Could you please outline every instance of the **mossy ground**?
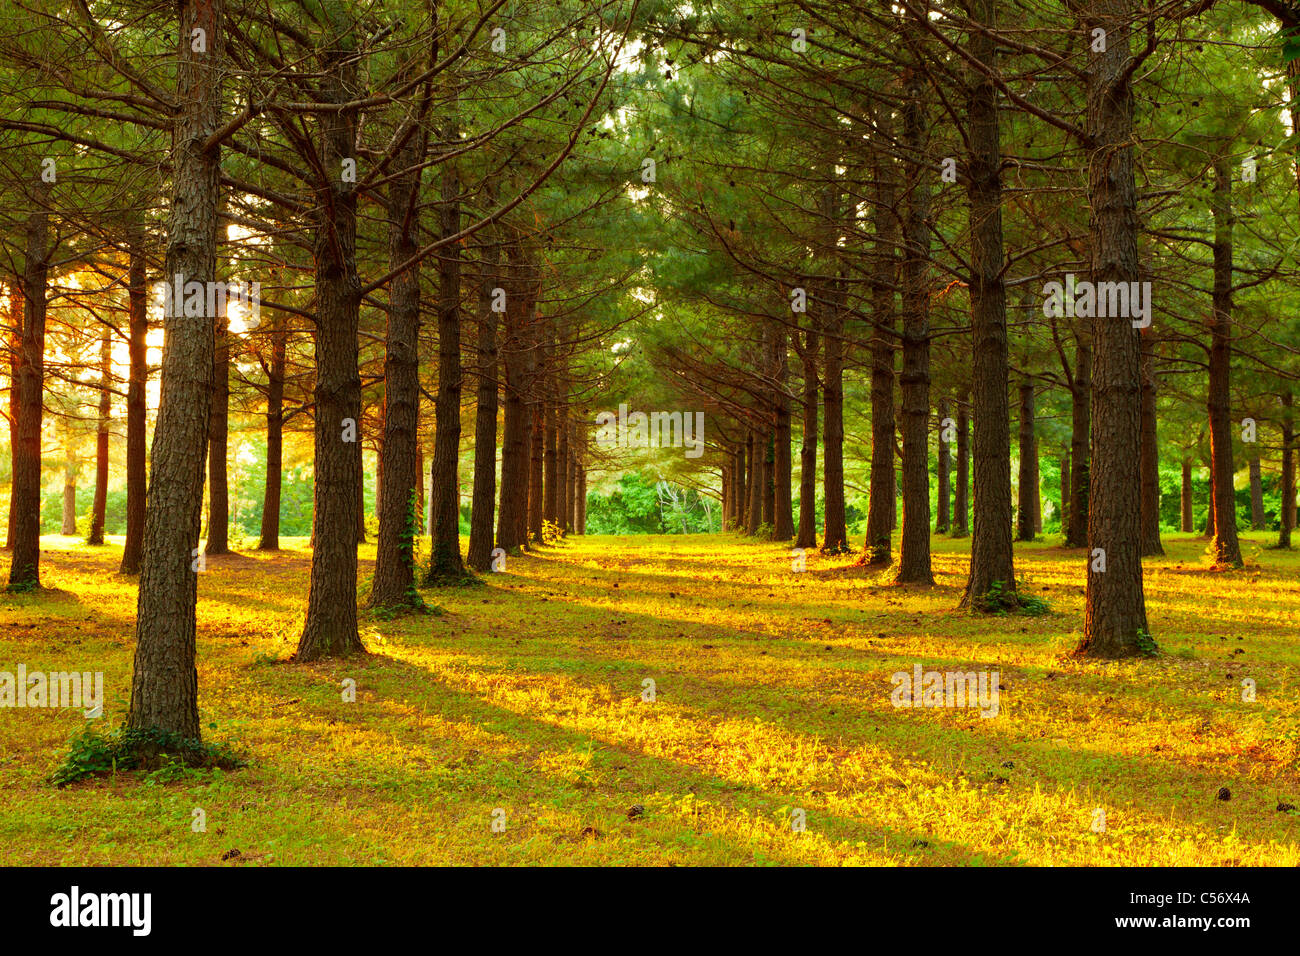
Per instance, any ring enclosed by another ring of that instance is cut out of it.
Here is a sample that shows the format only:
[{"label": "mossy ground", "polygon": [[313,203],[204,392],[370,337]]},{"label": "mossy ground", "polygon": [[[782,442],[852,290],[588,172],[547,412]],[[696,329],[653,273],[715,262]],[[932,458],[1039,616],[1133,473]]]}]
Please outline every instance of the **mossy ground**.
[{"label": "mossy ground", "polygon": [[[1231,573],[1210,570],[1203,538],[1166,536],[1167,557],[1146,562],[1147,609],[1160,657],[1109,664],[1071,658],[1082,624],[1085,554],[1042,543],[1016,546],[1021,586],[1051,602],[1045,617],[974,615],[958,609],[970,542],[935,538],[935,589],[888,587],[888,572],[809,552],[804,573],[792,572],[789,547],[731,537],[575,537],[483,577],[487,586],[424,591],[444,613],[388,619],[362,612],[366,658],[309,665],[286,664],[300,630],[311,558],[302,540],[275,556],[250,551],[209,559],[200,581],[198,669],[204,734],[234,743],[250,762],[245,770],[116,774],[57,789],[46,781],[86,722],[78,711],[0,709],[0,864],[379,864],[965,864],[1300,865],[1296,814],[1278,803],[1300,804],[1300,553],[1264,551],[1267,535],[1246,535],[1247,568]],[[121,724],[129,693],[136,580],[117,575],[121,540],[96,549],[54,535],[43,540],[43,593],[0,596],[0,670],[103,670],[106,694],[104,729]],[[924,668],[1001,672],[1000,714],[991,720],[965,709],[895,709],[890,674]],[[356,703],[344,702],[341,683],[356,679]],[[1257,682],[1256,701],[1242,701],[1245,677]],[[192,832],[193,809],[206,813],[206,832]],[[373,563],[373,545],[362,548],[363,578]],[[804,811],[806,831],[793,831],[792,810]],[[644,680],[654,680],[655,702],[642,700]]]}]

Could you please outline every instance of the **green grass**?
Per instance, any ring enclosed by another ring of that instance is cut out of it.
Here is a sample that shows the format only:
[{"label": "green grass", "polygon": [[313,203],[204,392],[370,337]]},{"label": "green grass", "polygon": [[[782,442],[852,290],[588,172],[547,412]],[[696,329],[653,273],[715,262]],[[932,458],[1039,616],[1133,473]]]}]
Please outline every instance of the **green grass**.
[{"label": "green grass", "polygon": [[[199,586],[199,701],[207,739],[232,743],[250,763],[244,770],[114,774],[56,789],[47,781],[86,722],[78,712],[0,708],[0,864],[210,864],[294,864],[1092,864],[1299,865],[1295,811],[1278,812],[1278,802],[1299,804],[1300,555],[1263,550],[1263,533],[1247,535],[1245,571],[1212,572],[1200,538],[1167,536],[1168,557],[1146,563],[1147,609],[1159,657],[1115,664],[1072,659],[1082,622],[1085,553],[1038,542],[1016,549],[1022,586],[1050,602],[1050,614],[987,616],[957,610],[970,542],[935,538],[935,589],[890,587],[886,575],[810,551],[805,573],[792,573],[788,547],[727,536],[576,538],[509,562],[482,587],[424,592],[445,614],[388,620],[362,613],[368,658],[315,665],[290,665],[305,602],[310,556],[301,540],[279,555],[210,556]],[[121,541],[95,549],[52,535],[44,540],[43,593],[0,596],[0,670],[103,670],[107,700],[102,729],[121,724],[129,696],[136,581],[116,574]],[[983,720],[976,710],[892,707],[890,674],[922,667],[1001,672],[1000,715]],[[1257,700],[1242,701],[1242,678],[1257,681]],[[357,681],[356,703],[341,699],[346,677]],[[194,809],[206,813],[206,833],[191,830]],[[373,546],[362,548],[362,577],[372,568]],[[1095,809],[1105,810],[1106,832],[1093,832]],[[806,831],[792,830],[792,810],[804,811]],[[644,680],[655,681],[656,700],[641,700]],[[496,809],[504,810],[505,832],[492,831]]]}]

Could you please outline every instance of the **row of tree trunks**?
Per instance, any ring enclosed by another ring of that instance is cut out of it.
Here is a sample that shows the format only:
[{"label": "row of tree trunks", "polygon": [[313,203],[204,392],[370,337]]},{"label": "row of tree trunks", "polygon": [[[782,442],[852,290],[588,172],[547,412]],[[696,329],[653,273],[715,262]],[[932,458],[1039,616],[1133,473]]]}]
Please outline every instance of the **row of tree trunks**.
[{"label": "row of tree trunks", "polygon": [[[13,482],[19,454],[18,443],[19,394],[20,372],[23,351],[24,299],[21,289],[22,277],[15,277],[8,288],[9,386],[8,414],[11,482],[9,501],[13,501]],[[11,506],[8,510],[5,550],[13,548],[16,510]]]}]

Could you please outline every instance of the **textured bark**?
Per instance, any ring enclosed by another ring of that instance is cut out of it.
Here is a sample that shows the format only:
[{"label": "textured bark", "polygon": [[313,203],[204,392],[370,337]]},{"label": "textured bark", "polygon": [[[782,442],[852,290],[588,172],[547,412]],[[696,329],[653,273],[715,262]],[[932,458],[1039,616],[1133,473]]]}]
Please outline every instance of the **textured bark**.
[{"label": "textured bark", "polygon": [[788,364],[785,330],[783,326],[776,326],[772,338],[775,373],[775,387],[772,394],[774,414],[773,449],[773,541],[790,541],[794,536],[792,493],[792,454],[791,401],[787,390]]},{"label": "textured bark", "polygon": [[474,460],[473,495],[471,503],[471,528],[467,554],[467,564],[477,571],[489,571],[492,563],[494,512],[496,492],[498,389],[497,313],[492,311],[493,289],[498,287],[499,247],[495,242],[488,242],[481,251],[478,304],[477,366],[478,373]]},{"label": "textured bark", "polygon": [[147,405],[146,391],[148,378],[147,355],[147,338],[148,334],[146,264],[142,235],[137,231],[131,235],[128,270],[129,372],[127,399],[126,488],[127,494],[126,535],[120,573],[139,575],[147,490],[146,427]]},{"label": "textured bark", "polygon": [[1190,458],[1184,458],[1182,465],[1181,500],[1181,530],[1186,533],[1194,532],[1192,463]]},{"label": "textured bark", "polygon": [[502,347],[504,371],[504,401],[500,501],[497,530],[497,545],[511,554],[526,546],[529,497],[531,436],[529,431],[530,413],[525,397],[529,357],[532,353],[527,349],[523,334],[524,326],[534,307],[535,296],[530,265],[518,243],[512,243],[508,248],[509,284],[502,287],[506,290],[505,332]]},{"label": "textured bark", "polygon": [[18,422],[10,509],[15,514],[12,541],[12,556],[9,581],[10,590],[40,587],[41,436],[43,413],[44,366],[49,246],[48,187],[38,186],[33,208],[27,219],[25,231],[26,246],[22,282],[24,309],[21,361],[18,372]]},{"label": "textured bark", "polygon": [[897,268],[897,235],[895,185],[889,158],[883,151],[874,152],[872,224],[875,237],[870,285],[870,305],[872,316],[871,417],[872,445],[865,560],[870,565],[888,565],[891,560],[891,534],[894,522],[894,487],[895,381],[893,335],[896,327],[895,288]]},{"label": "textured bark", "polygon": [[1281,428],[1282,449],[1281,456],[1281,466],[1279,531],[1278,548],[1288,549],[1292,547],[1291,539],[1296,517],[1296,496],[1294,446],[1294,426],[1292,416],[1293,402],[1292,391],[1288,388],[1281,396],[1283,410]]},{"label": "textured bark", "polygon": [[263,499],[263,507],[258,550],[279,551],[280,508],[282,488],[283,400],[286,366],[287,333],[282,319],[277,313],[272,320],[270,336],[272,354],[268,374],[267,409],[266,414],[267,436],[266,469]]},{"label": "textured bark", "polygon": [[809,328],[805,334],[803,351],[801,356],[803,368],[802,429],[799,520],[795,546],[801,548],[816,548],[816,518],[818,415],[818,351],[821,343],[815,328]]},{"label": "textured bark", "polygon": [[[460,548],[458,467],[461,430],[461,397],[462,383],[460,329],[461,243],[451,243],[440,250],[437,259],[439,281],[438,298],[439,357],[435,444],[432,483],[435,497],[433,538],[427,582],[454,581],[466,575]],[[456,234],[461,228],[461,185],[455,164],[449,163],[443,167],[442,194],[439,215],[440,234],[444,237]]]},{"label": "textured bark", "polygon": [[747,530],[751,535],[756,533],[763,523],[762,511],[766,488],[768,483],[766,461],[767,445],[762,429],[758,427],[750,430],[751,474]]},{"label": "textured bark", "polygon": [[578,492],[579,509],[578,516],[578,534],[586,535],[587,480],[587,473],[585,467],[580,467],[579,473]]},{"label": "textured bark", "polygon": [[763,481],[761,491],[761,524],[767,527],[769,535],[773,532],[776,505],[776,484],[775,443],[773,429],[770,422],[766,424],[761,436],[762,470]]},{"label": "textured bark", "polygon": [[[165,316],[159,407],[153,436],[138,590],[133,677],[127,727],[140,731],[156,729],[193,740],[200,739],[196,654],[197,565],[215,341],[210,329],[213,317],[177,316]],[[176,109],[172,147],[172,188],[164,277],[208,283],[215,280],[220,167],[218,150],[203,151],[203,144],[221,126],[221,70],[216,67],[222,46],[223,0],[178,0],[179,29]],[[195,27],[207,32],[208,53],[194,53],[189,39]]]},{"label": "textured bark", "polygon": [[1034,399],[1032,382],[1023,382],[1020,386],[1020,416],[1018,440],[1019,466],[1017,516],[1017,538],[1022,541],[1032,541],[1034,537],[1035,500],[1037,496],[1037,444],[1034,429]]},{"label": "textured bark", "polygon": [[87,540],[88,545],[103,545],[109,468],[109,449],[112,384],[112,329],[106,326],[101,335],[100,376],[96,445],[96,471],[91,523]]},{"label": "textured bark", "polygon": [[206,555],[229,554],[228,532],[229,514],[228,473],[227,463],[229,414],[229,348],[228,317],[224,305],[220,305],[214,324],[214,366],[212,375],[213,395],[210,416],[208,456],[208,534],[205,549]]},{"label": "textured bark", "polygon": [[969,533],[969,525],[970,427],[968,406],[963,397],[958,403],[957,416],[957,462],[952,523],[952,536],[957,537],[966,537]]},{"label": "textured bark", "polygon": [[[417,441],[419,390],[420,269],[416,264],[390,279],[385,336],[384,382],[384,430],[378,471],[379,486],[377,547],[369,607],[391,607],[416,604],[414,534],[420,525],[411,526],[411,503],[417,500]],[[394,159],[396,168],[402,171],[389,182],[386,198],[389,268],[395,268],[418,254],[420,222],[417,206],[421,175],[418,166],[424,156],[423,138],[416,133]]]},{"label": "textured bark", "polygon": [[1231,173],[1226,158],[1215,157],[1215,184],[1211,205],[1215,226],[1213,287],[1211,316],[1209,321],[1211,342],[1209,366],[1208,401],[1215,528],[1214,546],[1217,564],[1240,568],[1243,564],[1236,523],[1236,507],[1233,483],[1235,471],[1233,456],[1230,393],[1233,251],[1233,214],[1230,195]]},{"label": "textured bark", "polygon": [[9,383],[8,414],[11,483],[10,494],[10,506],[7,513],[7,527],[4,547],[7,551],[13,547],[15,517],[16,512],[13,506],[13,482],[19,454],[18,444],[19,386],[21,375],[24,299],[21,289],[21,277],[17,277],[8,288],[9,328]]},{"label": "textured bark", "polygon": [[1072,414],[1070,498],[1069,521],[1066,539],[1067,547],[1085,547],[1087,542],[1090,466],[1089,434],[1091,422],[1092,384],[1092,348],[1084,333],[1076,331],[1076,359],[1071,396]]},{"label": "textured bark", "polygon": [[946,398],[939,402],[938,408],[939,424],[936,461],[937,505],[937,516],[935,524],[935,532],[939,534],[948,534],[951,521],[951,497],[950,476],[951,466],[950,445],[945,436],[949,427],[946,423],[950,422],[950,404]]},{"label": "textured bark", "polygon": [[559,455],[559,413],[557,405],[558,395],[552,378],[550,384],[550,398],[545,407],[544,482],[544,517],[546,522],[552,525],[558,525],[560,518],[560,500],[562,482]]},{"label": "textured bark", "polygon": [[823,478],[824,500],[824,528],[822,550],[827,553],[836,554],[849,551],[845,497],[843,444],[844,440],[843,400],[844,312],[837,304],[829,310],[825,328],[823,384],[824,398]]},{"label": "textured bark", "polygon": [[[969,183],[971,250],[970,304],[973,351],[972,367],[974,510],[970,571],[963,602],[975,605],[995,587],[1008,594],[1016,590],[1012,538],[1012,517],[1006,301],[1004,240],[1002,222],[1001,148],[996,85],[996,44],[993,0],[971,0],[967,8],[980,28],[971,32],[970,50],[981,66],[972,76],[969,103]],[[1032,385],[1027,394],[1022,390],[1021,473],[1021,507],[1023,512],[1033,491],[1032,468],[1036,467],[1036,457],[1024,458],[1033,445]],[[1021,522],[1021,540],[1033,540],[1032,505]]]},{"label": "textured bark", "polygon": [[[365,651],[357,631],[357,530],[361,519],[357,493],[361,480],[361,388],[357,361],[360,287],[356,261],[356,184],[344,182],[340,173],[345,158],[353,158],[358,111],[350,107],[319,112],[317,121],[321,132],[320,157],[327,179],[319,184],[313,233],[313,260],[317,301],[316,314],[314,540],[306,622],[295,657],[301,662],[327,657],[344,657]],[[341,25],[321,53],[322,79],[321,97],[328,102],[347,102],[356,95],[353,31]],[[355,443],[341,440],[345,423],[352,422],[357,430]]]},{"label": "textured bark", "polygon": [[1150,328],[1142,330],[1141,375],[1142,379],[1141,406],[1141,462],[1140,466],[1141,500],[1142,556],[1162,556],[1164,551],[1160,538],[1160,499],[1155,366],[1155,341]]},{"label": "textured bark", "polygon": [[906,97],[903,107],[903,140],[911,161],[904,221],[905,249],[901,266],[902,311],[902,370],[900,378],[901,406],[903,519],[896,582],[933,585],[930,548],[928,432],[930,379],[929,354],[930,269],[930,172],[927,158],[928,124],[924,109],[926,90],[919,71],[910,71],[905,81]]},{"label": "textured bark", "polygon": [[[1093,347],[1092,438],[1088,506],[1088,544],[1090,556],[1100,549],[1105,557],[1104,572],[1096,561],[1088,559],[1085,629],[1077,651],[1087,656],[1111,658],[1139,654],[1148,639],[1140,553],[1140,388],[1139,335],[1127,317],[1096,318],[1092,323]],[[1130,25],[1135,15],[1135,0],[1091,0],[1087,27],[1106,30],[1106,52],[1090,52],[1087,67],[1087,130],[1089,138],[1089,197],[1092,264],[1090,278],[1095,282],[1134,282],[1140,280],[1137,245],[1137,199],[1133,167],[1134,144]]]},{"label": "textured bark", "polygon": [[[572,484],[572,463],[569,446],[571,426],[568,417],[567,408],[562,407],[557,413],[558,429],[557,462],[559,470],[557,504],[557,523],[561,535],[567,535],[571,529],[571,522],[573,491]],[[567,395],[562,399],[567,403]]]},{"label": "textured bark", "polygon": [[544,544],[543,531],[544,509],[544,455],[545,433],[545,410],[542,402],[536,401],[530,404],[530,427],[531,451],[528,490],[528,537],[531,544],[540,545]]}]

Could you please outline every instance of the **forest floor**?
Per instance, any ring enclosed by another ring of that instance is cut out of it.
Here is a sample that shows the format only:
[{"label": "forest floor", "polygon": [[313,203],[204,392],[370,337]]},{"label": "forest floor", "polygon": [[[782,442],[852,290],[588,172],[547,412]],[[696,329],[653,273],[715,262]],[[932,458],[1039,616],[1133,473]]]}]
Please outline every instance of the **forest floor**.
[{"label": "forest floor", "polygon": [[[78,710],[0,709],[0,864],[966,864],[1299,865],[1297,813],[1278,804],[1300,804],[1300,554],[1264,550],[1273,535],[1246,534],[1247,568],[1222,574],[1209,568],[1204,538],[1166,536],[1167,557],[1146,562],[1147,613],[1160,656],[1116,664],[1072,659],[1082,624],[1085,553],[1042,543],[1016,546],[1021,586],[1051,603],[1046,616],[974,616],[958,609],[970,542],[935,538],[935,589],[893,588],[882,573],[809,552],[805,572],[793,572],[789,548],[730,536],[575,537],[485,576],[485,586],[423,591],[440,614],[389,619],[362,612],[368,657],[335,663],[291,664],[309,580],[309,553],[300,539],[276,556],[251,551],[209,559],[200,580],[198,667],[204,736],[241,750],[249,764],[241,770],[120,773],[57,789],[46,781],[86,722]],[[90,549],[71,537],[43,539],[43,593],[0,596],[0,669],[104,671],[106,729],[121,724],[129,697],[136,581],[117,575],[121,541]],[[976,708],[895,708],[891,674],[922,669],[999,672],[998,716],[984,719]],[[363,580],[373,567],[374,544],[361,548]],[[1243,702],[1243,678],[1256,680],[1257,699]],[[356,702],[343,701],[345,678],[356,680]],[[206,832],[193,832],[196,808],[206,815]]]}]

